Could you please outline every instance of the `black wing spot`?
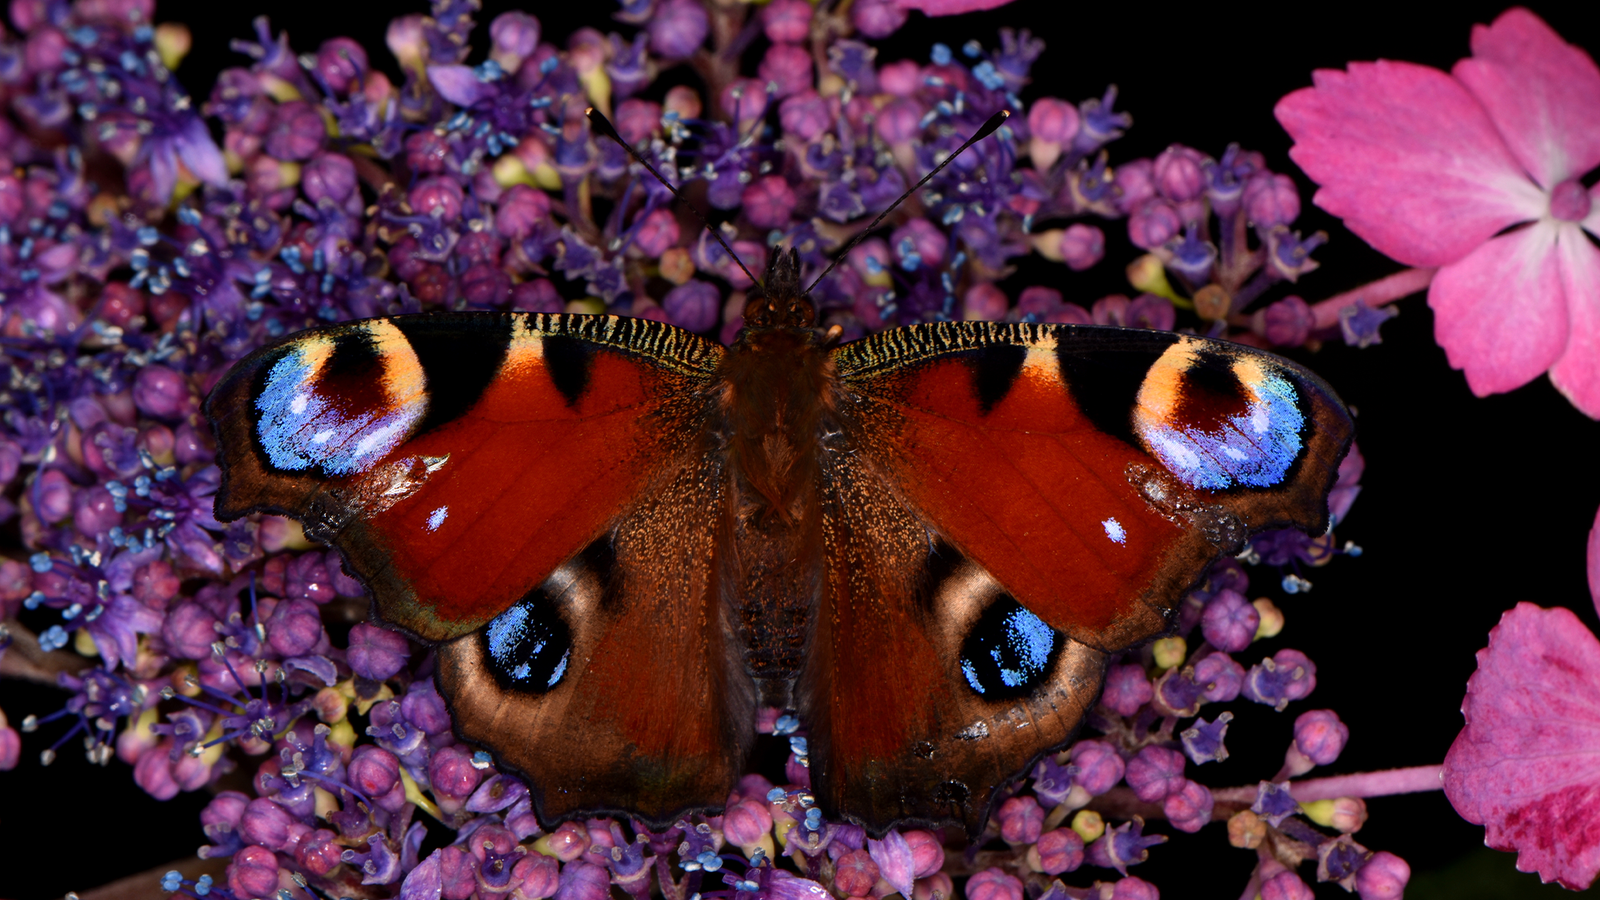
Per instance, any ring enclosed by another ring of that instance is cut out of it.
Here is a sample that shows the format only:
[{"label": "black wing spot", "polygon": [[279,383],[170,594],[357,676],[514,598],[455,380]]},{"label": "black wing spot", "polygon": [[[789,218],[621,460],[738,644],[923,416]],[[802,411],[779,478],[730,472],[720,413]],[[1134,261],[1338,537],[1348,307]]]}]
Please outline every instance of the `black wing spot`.
[{"label": "black wing spot", "polygon": [[335,337],[333,348],[322,374],[324,379],[336,382],[368,376],[378,368],[381,355],[377,344],[367,329],[357,327],[343,331]]},{"label": "black wing spot", "polygon": [[414,434],[422,434],[459,418],[474,406],[500,370],[512,337],[511,320],[504,316],[422,316],[391,319],[408,341],[420,362],[426,381],[429,409]]},{"label": "black wing spot", "polygon": [[1139,442],[1133,431],[1132,416],[1139,391],[1151,366],[1167,346],[1179,339],[1175,334],[1159,348],[1150,348],[1150,344],[1160,342],[1164,336],[1157,333],[1136,332],[1140,346],[1118,346],[1116,342],[1078,342],[1064,338],[1058,341],[1057,354],[1058,363],[1074,403],[1097,429],[1138,447]]},{"label": "black wing spot", "polygon": [[1010,596],[1003,595],[986,609],[963,642],[959,662],[969,687],[986,700],[997,701],[1021,699],[1031,695],[1049,676],[1064,645],[1064,635],[1052,628]]},{"label": "black wing spot", "polygon": [[1027,356],[1027,347],[1015,344],[994,344],[983,348],[968,358],[972,370],[973,384],[982,412],[987,414],[1002,400],[1006,397],[1021,372]]},{"label": "black wing spot", "polygon": [[569,407],[575,406],[587,390],[594,353],[593,346],[581,341],[557,335],[547,335],[542,338],[544,364],[556,388],[565,399]]},{"label": "black wing spot", "polygon": [[503,689],[525,693],[542,694],[556,687],[568,672],[572,645],[571,630],[542,584],[509,609],[488,623],[479,634],[489,669]]}]

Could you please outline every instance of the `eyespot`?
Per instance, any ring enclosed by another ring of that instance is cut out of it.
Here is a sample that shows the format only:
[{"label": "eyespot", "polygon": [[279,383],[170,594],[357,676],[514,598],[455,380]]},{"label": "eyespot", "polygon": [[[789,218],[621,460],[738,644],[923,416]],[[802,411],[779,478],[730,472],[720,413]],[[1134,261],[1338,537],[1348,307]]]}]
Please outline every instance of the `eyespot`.
[{"label": "eyespot", "polygon": [[544,693],[559,684],[567,672],[571,650],[571,630],[542,592],[536,591],[488,623],[482,634],[488,666],[503,687],[527,692]]},{"label": "eyespot", "polygon": [[1048,675],[1064,643],[1064,636],[1009,596],[1002,596],[986,609],[963,642],[960,660],[962,671],[970,687],[985,699],[1002,700],[1028,696]]}]

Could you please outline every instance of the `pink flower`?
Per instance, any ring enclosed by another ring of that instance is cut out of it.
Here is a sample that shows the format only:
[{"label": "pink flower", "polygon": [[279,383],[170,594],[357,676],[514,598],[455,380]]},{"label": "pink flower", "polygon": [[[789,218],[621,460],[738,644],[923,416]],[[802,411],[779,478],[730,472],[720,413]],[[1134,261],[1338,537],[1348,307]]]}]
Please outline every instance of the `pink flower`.
[{"label": "pink flower", "polygon": [[1465,820],[1485,825],[1487,846],[1519,852],[1518,867],[1577,890],[1589,886],[1600,867],[1600,691],[1600,642],[1567,608],[1542,609],[1524,601],[1505,614],[1489,636],[1489,645],[1477,654],[1478,668],[1468,683],[1462,710],[1467,723],[1447,754],[1442,775],[1446,795]]},{"label": "pink flower", "polygon": [[1379,250],[1408,265],[1440,268],[1429,289],[1429,303],[1436,312],[1436,337],[1453,367],[1464,369],[1470,387],[1480,396],[1515,389],[1544,371],[1571,402],[1591,417],[1600,417],[1600,254],[1582,232],[1600,235],[1600,209],[1581,179],[1600,163],[1600,68],[1580,49],[1566,43],[1535,15],[1519,7],[1472,31],[1472,57],[1458,61],[1451,74],[1405,62],[1350,63],[1347,71],[1318,70],[1313,86],[1287,95],[1276,107],[1276,116],[1296,142],[1290,155],[1321,187],[1314,200]]}]

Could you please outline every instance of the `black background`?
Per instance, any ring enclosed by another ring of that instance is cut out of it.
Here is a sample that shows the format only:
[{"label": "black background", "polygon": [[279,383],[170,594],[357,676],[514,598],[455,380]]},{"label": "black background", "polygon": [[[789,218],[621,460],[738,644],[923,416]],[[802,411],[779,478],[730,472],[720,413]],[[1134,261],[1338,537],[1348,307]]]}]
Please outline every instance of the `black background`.
[{"label": "black background", "polygon": [[[1439,763],[1461,725],[1460,698],[1490,627],[1517,601],[1572,607],[1591,628],[1598,624],[1584,576],[1584,547],[1600,498],[1595,466],[1600,427],[1573,408],[1543,379],[1507,395],[1475,399],[1432,340],[1432,314],[1420,295],[1401,302],[1401,316],[1383,326],[1383,344],[1362,351],[1335,345],[1298,357],[1326,377],[1358,414],[1359,442],[1368,462],[1363,492],[1339,534],[1367,551],[1310,573],[1316,588],[1308,595],[1285,597],[1268,570],[1256,569],[1253,595],[1270,594],[1287,613],[1283,635],[1242,655],[1246,662],[1285,645],[1303,650],[1318,664],[1318,691],[1282,715],[1241,702],[1228,742],[1234,758],[1192,773],[1214,786],[1252,783],[1275,772],[1299,709],[1333,707],[1352,730],[1348,748],[1331,773]],[[1290,141],[1270,114],[1277,98],[1309,83],[1311,70],[1374,58],[1403,59],[1445,68],[1467,53],[1470,26],[1493,20],[1499,4],[1461,3],[1427,16],[1398,4],[1188,4],[1172,10],[1131,3],[1072,4],[1023,0],[996,11],[933,21],[918,15],[885,45],[878,59],[924,58],[934,40],[957,48],[971,37],[994,47],[999,27],[1028,27],[1049,42],[1024,101],[1051,94],[1076,102],[1118,84],[1118,106],[1136,117],[1133,129],[1110,147],[1112,164],[1158,153],[1175,141],[1217,156],[1231,140],[1264,153],[1270,168],[1296,176],[1306,207],[1296,228],[1328,231],[1332,241],[1314,254],[1323,264],[1295,289],[1312,303],[1399,269],[1309,203],[1312,187],[1287,158]],[[0,897],[41,898],[87,888],[188,855],[204,840],[197,819],[203,793],[159,804],[134,786],[128,766],[91,767],[69,746],[51,769],[40,770],[36,755],[51,735],[26,735],[22,765],[0,778]],[[1483,831],[1456,816],[1441,792],[1373,800],[1360,843],[1398,853],[1414,866],[1410,897],[1551,897],[1559,890],[1512,871],[1511,856],[1481,850]],[[156,20],[186,22],[194,33],[194,50],[178,74],[201,100],[219,68],[246,62],[226,46],[231,38],[251,38],[250,18],[266,11],[299,52],[312,52],[327,36],[350,35],[367,47],[374,64],[399,76],[382,42],[388,19],[424,6],[281,1],[271,5],[208,2],[161,3]],[[1220,825],[1160,847],[1134,873],[1156,882],[1165,897],[1237,897],[1254,862],[1253,854],[1228,847]],[[1030,264],[1008,286],[1012,295],[1029,283],[1050,283],[1085,305],[1103,294],[1127,291],[1120,268],[1136,254],[1116,221],[1107,225],[1108,261],[1087,274]],[[608,30],[609,2],[529,7],[555,42],[580,23]],[[1600,52],[1600,33],[1578,4],[1535,4],[1534,9],[1568,40]],[[62,694],[7,682],[2,703],[12,722],[59,707]],[[1321,885],[1318,897],[1346,896],[1335,885]],[[480,26],[473,62],[481,58],[487,32]],[[479,22],[509,7],[491,2]],[[1068,879],[1085,885],[1092,869]]]}]

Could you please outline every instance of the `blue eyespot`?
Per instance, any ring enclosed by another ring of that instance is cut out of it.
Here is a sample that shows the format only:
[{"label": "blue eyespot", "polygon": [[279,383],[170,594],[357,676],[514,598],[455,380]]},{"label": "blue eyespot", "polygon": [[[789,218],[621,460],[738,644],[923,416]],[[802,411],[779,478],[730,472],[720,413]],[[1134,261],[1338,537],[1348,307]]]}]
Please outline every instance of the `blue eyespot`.
[{"label": "blue eyespot", "polygon": [[566,674],[571,652],[570,629],[542,594],[535,593],[492,620],[482,633],[491,671],[505,687],[540,693],[555,687]]},{"label": "blue eyespot", "polygon": [[960,663],[968,684],[974,691],[988,699],[1008,699],[1027,696],[1047,677],[1064,642],[1064,636],[1010,597],[1001,597],[986,610],[963,642]]},{"label": "blue eyespot", "polygon": [[1232,487],[1271,487],[1282,482],[1303,449],[1302,435],[1306,424],[1295,386],[1277,373],[1267,371],[1252,379],[1237,381],[1246,408],[1232,415],[1220,416],[1201,424],[1172,409],[1157,413],[1143,408],[1135,416],[1136,430],[1150,452],[1189,486],[1215,491]]}]

